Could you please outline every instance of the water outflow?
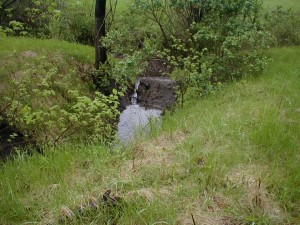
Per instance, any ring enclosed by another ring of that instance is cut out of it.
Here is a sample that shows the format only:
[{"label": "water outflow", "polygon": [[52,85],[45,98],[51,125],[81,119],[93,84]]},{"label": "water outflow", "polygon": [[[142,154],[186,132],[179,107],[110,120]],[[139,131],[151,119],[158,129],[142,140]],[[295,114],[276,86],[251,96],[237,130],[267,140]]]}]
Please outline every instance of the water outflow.
[{"label": "water outflow", "polygon": [[147,125],[148,125],[152,117],[153,118],[157,118],[161,116],[162,110],[154,109],[145,109],[145,108],[138,105],[138,96],[137,91],[139,87],[140,81],[138,80],[135,85],[134,93],[133,94],[131,98],[131,105],[127,106],[125,110],[121,113],[120,118],[120,120],[118,124],[118,134],[119,138],[123,144],[128,144],[132,141],[133,141],[138,131],[139,132],[149,132],[149,129]]},{"label": "water outflow", "polygon": [[140,83],[140,82],[139,78],[137,82],[136,81],[134,92],[131,99],[131,105],[137,105],[137,91],[139,87]]}]

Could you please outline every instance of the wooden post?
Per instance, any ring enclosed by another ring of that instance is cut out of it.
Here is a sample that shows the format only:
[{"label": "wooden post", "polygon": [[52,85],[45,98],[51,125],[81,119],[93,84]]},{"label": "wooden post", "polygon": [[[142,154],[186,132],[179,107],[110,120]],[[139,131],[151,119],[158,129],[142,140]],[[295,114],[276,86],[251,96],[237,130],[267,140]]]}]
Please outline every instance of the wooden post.
[{"label": "wooden post", "polygon": [[98,71],[100,63],[101,64],[104,64],[107,60],[107,53],[106,49],[101,43],[101,38],[105,36],[106,34],[105,26],[106,8],[106,0],[96,0],[95,13],[96,24],[95,29],[95,48],[96,54],[95,63],[95,67]]}]

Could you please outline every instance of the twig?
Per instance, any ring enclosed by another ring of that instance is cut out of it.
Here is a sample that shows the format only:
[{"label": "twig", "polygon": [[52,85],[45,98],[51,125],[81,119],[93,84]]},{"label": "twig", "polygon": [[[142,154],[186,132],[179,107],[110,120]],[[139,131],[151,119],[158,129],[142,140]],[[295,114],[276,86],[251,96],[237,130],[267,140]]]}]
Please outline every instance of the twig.
[{"label": "twig", "polygon": [[71,122],[69,126],[66,128],[65,129],[58,137],[54,140],[53,145],[57,145],[56,144],[62,137],[65,133],[73,127],[74,123],[75,122]]},{"label": "twig", "polygon": [[192,213],[191,212],[192,222],[193,220],[193,225],[196,225],[196,222]]}]

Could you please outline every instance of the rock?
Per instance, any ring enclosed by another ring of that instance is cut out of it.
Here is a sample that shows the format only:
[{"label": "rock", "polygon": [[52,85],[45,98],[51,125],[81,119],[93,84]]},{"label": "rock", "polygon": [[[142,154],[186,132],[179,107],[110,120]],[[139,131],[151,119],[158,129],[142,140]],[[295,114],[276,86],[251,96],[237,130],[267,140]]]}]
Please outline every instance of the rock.
[{"label": "rock", "polygon": [[127,106],[129,106],[131,103],[131,99],[134,92],[134,88],[133,87],[129,87],[127,91],[124,94],[124,96],[121,96],[119,99],[119,103],[120,103],[119,107],[119,111],[121,111],[121,112],[125,110]]},{"label": "rock", "polygon": [[171,79],[167,77],[141,77],[140,80],[140,84],[137,91],[137,98],[138,104],[147,108],[154,108],[163,110],[175,103],[176,99],[177,99],[176,94],[176,82]]},{"label": "rock", "polygon": [[166,60],[159,58],[153,58],[151,59],[150,59],[144,71],[143,76],[148,77],[162,77],[164,73],[165,74],[170,74],[171,72],[171,68],[168,64],[167,60]]}]

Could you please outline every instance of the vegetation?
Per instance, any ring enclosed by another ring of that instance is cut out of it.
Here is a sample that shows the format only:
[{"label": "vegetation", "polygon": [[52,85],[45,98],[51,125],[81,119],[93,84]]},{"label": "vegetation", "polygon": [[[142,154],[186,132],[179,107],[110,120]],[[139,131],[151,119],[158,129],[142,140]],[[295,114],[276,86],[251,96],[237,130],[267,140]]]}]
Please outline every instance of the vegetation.
[{"label": "vegetation", "polygon": [[275,40],[274,44],[279,46],[298,45],[300,44],[300,21],[298,13],[296,13],[290,9],[286,10],[281,7],[278,7],[278,8],[267,13],[266,12],[265,19],[265,24],[269,32],[271,33]]},{"label": "vegetation", "polygon": [[[51,40],[47,41],[41,40],[34,40],[26,38],[12,38],[8,39],[4,39],[0,48],[2,53],[0,74],[1,78],[0,82],[1,88],[0,112],[4,120],[18,128],[27,138],[29,142],[32,138],[37,144],[56,143],[62,140],[83,138],[95,141],[104,140],[113,137],[118,116],[118,99],[119,93],[116,91],[108,96],[94,91],[91,82],[91,78],[88,73],[91,68],[91,58],[92,48]],[[77,47],[77,51],[72,50]]]},{"label": "vegetation", "polygon": [[122,198],[121,211],[111,214],[100,210],[76,219],[71,224],[111,224],[111,218],[118,217],[117,224],[151,224],[155,223],[180,224],[192,224],[192,214],[197,224],[213,223],[248,224],[296,224],[299,219],[299,148],[299,85],[299,66],[296,56],[300,54],[300,48],[283,48],[269,50],[267,54],[273,58],[271,63],[263,74],[230,84],[214,94],[200,100],[191,100],[182,108],[173,113],[166,115],[161,128],[154,128],[152,136],[148,139],[137,139],[130,149],[113,149],[101,146],[71,145],[48,150],[44,156],[40,155],[27,156],[22,154],[2,166],[0,178],[1,182],[0,224],[20,224],[26,222],[57,223],[61,215],[60,208],[64,204],[74,211],[90,197],[100,197],[106,189],[111,189],[113,193]]},{"label": "vegetation", "polygon": [[263,2],[265,7],[269,9],[274,9],[280,6],[284,7],[285,9],[292,8],[294,10],[299,11],[300,9],[300,2],[296,0],[288,0],[284,1],[280,0],[264,0]]},{"label": "vegetation", "polygon": [[[15,149],[16,153],[11,158],[0,161],[0,224],[253,224],[298,224],[300,220],[300,207],[299,144],[300,136],[299,113],[300,66],[298,62],[300,38],[299,2],[294,0],[283,1],[269,0],[262,2],[254,0],[206,0],[202,1],[186,0],[164,0],[110,1],[111,5],[118,2],[117,10],[108,7],[106,20],[107,34],[99,42],[108,52],[107,62],[94,69],[94,49],[90,45],[94,45],[94,1],[60,1],[56,0],[24,1],[0,1],[0,136],[0,142],[14,142],[19,134],[29,143],[33,143],[39,147],[39,152],[26,153],[21,147]],[[119,113],[119,97],[128,91],[138,76],[147,75],[147,70],[153,59],[161,61],[163,70],[162,76],[171,76],[177,83],[182,106],[165,112],[160,126],[154,123],[149,124],[151,131],[147,137],[141,135],[129,146],[123,146],[114,142]],[[6,125],[20,132],[5,133]]]}]

